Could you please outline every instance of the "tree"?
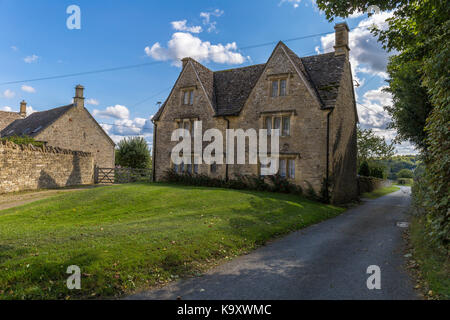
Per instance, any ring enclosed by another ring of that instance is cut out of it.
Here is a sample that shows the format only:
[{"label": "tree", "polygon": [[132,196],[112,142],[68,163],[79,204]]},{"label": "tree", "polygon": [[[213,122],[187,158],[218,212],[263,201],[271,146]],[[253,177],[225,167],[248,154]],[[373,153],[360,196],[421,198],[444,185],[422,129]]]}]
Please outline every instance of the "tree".
[{"label": "tree", "polygon": [[361,164],[359,168],[359,175],[364,176],[370,176],[370,170],[368,162],[365,159]]},{"label": "tree", "polygon": [[383,137],[376,136],[372,129],[362,129],[358,127],[357,130],[358,161],[360,163],[377,158],[378,159],[383,159],[390,158],[394,153],[394,147],[392,143],[388,144]]},{"label": "tree", "polygon": [[397,142],[408,140],[423,150],[426,149],[426,131],[425,133],[426,120],[430,114],[432,107],[426,88],[421,84],[420,67],[420,62],[416,61],[404,61],[403,56],[395,56],[390,58],[387,70],[390,79],[388,80],[389,86],[384,90],[392,94],[393,100],[393,106],[385,106],[385,110],[389,113],[392,118],[389,128],[393,128],[397,129],[398,134],[396,138]]},{"label": "tree", "polygon": [[120,141],[116,150],[116,165],[119,165],[123,167],[138,168],[148,168],[151,159],[149,150],[148,145],[145,139],[141,137],[134,137],[130,138],[126,138]]},{"label": "tree", "polygon": [[376,166],[371,166],[370,169],[370,176],[372,177],[381,178],[379,179],[384,179],[384,169],[382,167]]},{"label": "tree", "polygon": [[[448,1],[432,0],[365,0],[341,1],[317,0],[318,9],[324,10],[328,19],[332,21],[335,16],[346,17],[356,12],[366,12],[369,6],[376,5],[382,10],[393,10],[393,16],[387,20],[389,26],[385,31],[372,28],[372,32],[376,35],[386,49],[398,52],[397,56],[391,59],[388,69],[392,86],[389,90],[393,94],[394,102],[393,109],[387,110],[394,116],[393,125],[398,131],[400,138],[408,138],[422,150],[425,168],[418,190],[423,194],[417,195],[422,200],[420,204],[427,213],[427,222],[432,240],[439,240],[448,251],[450,246],[450,214],[448,213],[450,186],[450,133],[447,126],[450,121],[450,59],[450,8]],[[403,120],[409,117],[407,113],[416,118],[414,122],[421,123],[423,119],[413,113],[418,110],[428,115],[424,129],[426,138],[421,140],[422,131],[413,129],[414,124]],[[414,92],[421,87],[426,90],[426,99],[421,98],[414,104],[410,102],[411,97],[422,95],[424,91]],[[409,86],[405,85],[407,79],[414,82]],[[417,77],[412,74],[412,69],[417,70]]]},{"label": "tree", "polygon": [[397,173],[397,177],[400,178],[413,178],[413,172],[411,170],[407,169],[403,169],[401,170]]}]

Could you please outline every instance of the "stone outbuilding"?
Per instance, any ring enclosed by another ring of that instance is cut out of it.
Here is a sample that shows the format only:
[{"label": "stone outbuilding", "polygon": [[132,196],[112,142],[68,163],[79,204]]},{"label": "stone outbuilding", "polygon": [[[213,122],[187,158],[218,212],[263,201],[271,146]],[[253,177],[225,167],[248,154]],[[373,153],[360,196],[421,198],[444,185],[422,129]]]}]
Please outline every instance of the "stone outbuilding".
[{"label": "stone outbuilding", "polygon": [[84,106],[83,86],[77,85],[75,91],[75,96],[72,104],[40,112],[35,112],[26,117],[26,102],[22,100],[19,113],[5,112],[0,112],[0,137],[21,136],[29,136],[38,141],[44,142],[47,146],[91,153],[94,159],[94,165],[98,167],[113,168],[115,164],[115,144],[113,141]]}]

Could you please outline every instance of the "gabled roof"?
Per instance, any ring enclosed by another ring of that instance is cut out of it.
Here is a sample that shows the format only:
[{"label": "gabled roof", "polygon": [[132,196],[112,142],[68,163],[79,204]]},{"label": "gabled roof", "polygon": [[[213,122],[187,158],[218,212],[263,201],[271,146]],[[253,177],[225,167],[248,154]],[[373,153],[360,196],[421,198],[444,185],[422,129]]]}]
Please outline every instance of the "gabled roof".
[{"label": "gabled roof", "polygon": [[74,106],[73,104],[40,112],[35,112],[27,117],[22,119],[16,120],[9,125],[1,131],[1,137],[15,136],[13,135],[21,136],[25,135],[29,136],[34,137],[50,125],[64,114],[70,109]]},{"label": "gabled roof", "polygon": [[216,114],[221,116],[238,114],[247,100],[253,88],[256,84],[264,69],[265,64],[259,64],[246,67],[214,72],[214,85],[216,100]]},{"label": "gabled roof", "polygon": [[323,103],[323,108],[329,108],[334,107],[338,93],[346,59],[345,55],[335,56],[334,52],[307,57],[300,58],[305,66],[311,81],[314,85]]},{"label": "gabled roof", "polygon": [[[27,117],[16,120],[9,125],[0,132],[0,137],[16,136],[20,136],[27,135],[25,136],[35,137],[44,130],[52,124],[72,108],[76,106],[73,104],[68,105],[40,112],[35,112]],[[85,109],[87,113],[101,131],[114,146],[115,144],[114,142],[89,112]]]},{"label": "gabled roof", "polygon": [[[238,68],[214,72],[192,59],[190,59],[207,94],[215,111],[216,116],[238,115],[242,109],[249,96],[264,70],[267,64],[261,64]],[[321,105],[321,108],[330,108],[334,107],[338,93],[346,59],[345,55],[335,56],[334,52],[312,56],[300,58],[282,42],[278,43],[277,48],[280,46],[286,53],[301,77],[310,91],[317,99]],[[167,99],[153,118],[153,122],[158,120],[167,102]]]},{"label": "gabled roof", "polygon": [[20,113],[16,112],[4,111],[0,111],[0,133],[2,129],[6,127],[14,121],[20,119],[24,118],[23,117]]}]

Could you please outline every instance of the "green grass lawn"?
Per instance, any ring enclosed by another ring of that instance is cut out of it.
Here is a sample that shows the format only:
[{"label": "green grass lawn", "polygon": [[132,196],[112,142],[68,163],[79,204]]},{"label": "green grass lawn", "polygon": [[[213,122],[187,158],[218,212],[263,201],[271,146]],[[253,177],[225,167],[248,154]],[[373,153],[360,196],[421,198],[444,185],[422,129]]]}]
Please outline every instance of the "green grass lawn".
[{"label": "green grass lawn", "polygon": [[[60,195],[23,206],[2,211],[0,215],[0,299],[66,299],[118,297],[138,290],[158,286],[183,276],[197,275],[220,262],[250,251],[270,239],[335,216],[345,209],[313,202],[293,195],[160,184],[129,184],[125,185],[103,187]],[[82,271],[81,290],[66,289],[67,269],[70,265],[78,265]]]},{"label": "green grass lawn", "polygon": [[396,186],[391,186],[389,187],[385,187],[377,189],[371,192],[365,193],[362,194],[362,198],[364,198],[375,199],[393,192],[400,190],[400,188]]}]

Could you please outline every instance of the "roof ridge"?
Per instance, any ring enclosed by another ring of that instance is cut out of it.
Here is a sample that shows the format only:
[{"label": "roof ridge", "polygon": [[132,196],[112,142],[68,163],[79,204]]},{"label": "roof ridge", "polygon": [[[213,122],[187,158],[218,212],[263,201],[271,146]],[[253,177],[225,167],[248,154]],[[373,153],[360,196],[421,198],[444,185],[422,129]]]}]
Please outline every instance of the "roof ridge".
[{"label": "roof ridge", "polygon": [[243,69],[253,67],[265,65],[267,63],[261,63],[259,64],[255,64],[242,67],[235,68],[231,68],[222,70],[213,71],[214,73],[223,72],[227,72],[235,70]]},{"label": "roof ridge", "polygon": [[298,57],[301,59],[313,57],[315,57],[327,55],[334,55],[335,53],[334,51],[330,51],[332,52],[322,53],[313,55]]}]

